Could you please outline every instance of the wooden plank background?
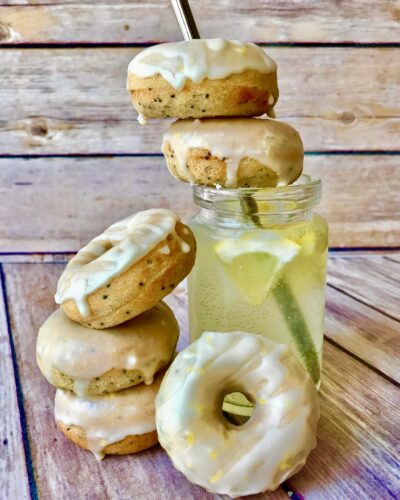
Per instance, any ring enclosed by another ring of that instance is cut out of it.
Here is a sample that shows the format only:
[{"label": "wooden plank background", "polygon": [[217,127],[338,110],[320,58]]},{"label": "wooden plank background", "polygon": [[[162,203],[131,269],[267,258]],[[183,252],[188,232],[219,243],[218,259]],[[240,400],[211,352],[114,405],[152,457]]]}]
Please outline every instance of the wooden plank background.
[{"label": "wooden plank background", "polygon": [[[0,497],[9,499],[64,498],[127,499],[139,490],[137,498],[147,498],[150,490],[160,499],[216,499],[185,481],[174,469],[160,447],[134,457],[108,459],[102,465],[64,439],[54,428],[52,401],[54,391],[38,372],[33,355],[37,329],[54,307],[52,293],[67,256],[110,223],[134,211],[155,206],[171,207],[187,219],[195,212],[189,186],[176,181],[168,173],[159,148],[167,122],[152,122],[146,127],[139,126],[124,85],[128,61],[144,47],[154,43],[181,38],[168,0],[65,0],[0,0],[0,379],[2,383],[0,398]],[[400,98],[400,0],[246,0],[192,0],[192,7],[202,35],[257,41],[278,63],[281,96],[277,108],[278,117],[296,126],[303,137],[306,151],[305,171],[323,180],[323,198],[318,211],[326,217],[331,227],[330,247],[354,251],[330,255],[327,295],[327,321],[321,394],[322,416],[318,432],[319,446],[311,455],[306,467],[273,495],[256,498],[287,498],[287,491],[293,491],[294,498],[345,500],[399,498],[398,444],[399,412],[399,254],[353,255],[366,250],[400,249]],[[182,328],[181,347],[187,342],[186,290],[183,284],[168,298]]]},{"label": "wooden plank background", "polygon": [[[155,121],[146,127],[139,126],[125,88],[126,70],[129,61],[142,47],[155,42],[181,39],[169,1],[46,1],[0,0],[0,179],[0,251],[72,251],[110,222],[142,207],[153,205],[172,206],[185,217],[193,213],[189,186],[181,185],[169,176],[159,155],[162,134],[168,123]],[[260,42],[278,63],[281,96],[277,108],[278,116],[297,127],[303,137],[306,150],[305,171],[322,178],[325,192],[320,211],[331,225],[331,247],[400,248],[400,148],[399,144],[400,122],[399,82],[400,78],[400,2],[387,0],[358,0],[351,2],[320,0],[250,0],[246,2],[200,0],[192,3],[202,36],[240,37]]]}]

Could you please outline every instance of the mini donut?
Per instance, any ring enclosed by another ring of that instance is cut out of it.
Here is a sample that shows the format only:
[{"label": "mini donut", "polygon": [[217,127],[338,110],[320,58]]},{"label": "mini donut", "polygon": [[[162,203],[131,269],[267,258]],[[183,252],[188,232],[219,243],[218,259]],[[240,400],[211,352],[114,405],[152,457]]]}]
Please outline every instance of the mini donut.
[{"label": "mini donut", "polygon": [[170,172],[178,179],[195,184],[210,186],[218,185],[229,188],[244,187],[271,187],[287,185],[294,182],[302,173],[304,153],[303,144],[299,133],[292,127],[285,123],[269,119],[245,118],[218,118],[199,120],[178,120],[172,124],[163,139],[162,149]]},{"label": "mini donut", "polygon": [[[260,335],[240,332],[224,333],[205,332],[199,339],[181,352],[172,363],[163,380],[156,401],[156,424],[160,444],[167,452],[176,468],[192,482],[214,493],[237,497],[275,489],[303,466],[309,453],[316,445],[316,431],[319,414],[319,407],[317,391],[309,375],[286,345],[275,343]],[[225,396],[236,392],[244,394],[255,406],[250,419],[243,425],[237,426],[227,420],[222,414],[222,405]]]},{"label": "mini donut", "polygon": [[147,118],[199,118],[221,116],[258,116],[266,113],[274,117],[273,110],[279,96],[277,81],[277,65],[260,47],[252,43],[219,39],[188,40],[190,41],[159,44],[145,49],[134,58],[129,65],[127,86],[133,104],[139,114],[139,121],[145,122]]},{"label": "mini donut", "polygon": [[39,330],[36,349],[38,366],[49,382],[59,388],[74,392],[81,397],[103,394],[120,390],[142,383],[151,384],[156,373],[168,364],[173,355],[179,334],[179,327],[172,311],[166,304],[161,302],[152,309],[129,321],[115,327],[101,331],[84,327],[70,320],[60,307],[49,317]]},{"label": "mini donut", "polygon": [[154,445],[158,442],[155,423],[155,400],[164,372],[160,372],[156,377],[153,384],[149,385],[142,384],[119,392],[100,396],[93,396],[88,399],[82,399],[70,392],[58,388],[55,398],[55,408],[54,412],[57,425],[66,437],[82,448],[91,451],[99,459],[109,454],[123,455],[138,452]]},{"label": "mini donut", "polygon": [[151,308],[174,289],[189,273],[194,264],[196,248],[194,236],[190,229],[182,223],[176,214],[167,209],[153,209],[137,213],[112,225],[102,234],[96,237],[73,257],[60,277],[55,298],[56,302],[61,305],[69,318],[85,326],[100,329],[108,328],[128,320]]}]

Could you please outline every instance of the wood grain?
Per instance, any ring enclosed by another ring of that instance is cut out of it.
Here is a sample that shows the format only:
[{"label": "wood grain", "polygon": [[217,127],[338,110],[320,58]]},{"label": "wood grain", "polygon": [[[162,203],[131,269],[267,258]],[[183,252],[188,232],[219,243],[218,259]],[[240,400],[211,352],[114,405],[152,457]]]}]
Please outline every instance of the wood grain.
[{"label": "wood grain", "polygon": [[[204,0],[191,3],[202,37],[220,37],[231,38],[236,36],[261,42],[308,42],[319,43],[356,42],[361,43],[398,42],[398,31],[400,15],[400,6],[395,2],[388,0],[365,0],[358,2],[307,0],[298,1],[278,0],[272,3],[268,0],[248,0],[240,6],[233,0],[221,2]],[[25,1],[21,0],[1,1],[3,7],[0,13],[0,43],[137,43],[178,39],[180,35],[168,0],[152,0],[105,2],[71,0],[50,3],[46,0]]]},{"label": "wood grain", "polygon": [[[202,489],[191,484],[178,472],[174,469],[167,456],[159,446],[152,449],[135,455],[123,457],[110,457],[100,463],[89,453],[78,448],[67,440],[55,427],[53,413],[54,388],[50,386],[40,373],[35,360],[35,342],[38,329],[47,316],[55,309],[53,295],[58,278],[64,266],[56,264],[15,264],[4,266],[7,277],[10,303],[18,361],[25,391],[27,395],[25,404],[34,465],[37,479],[39,497],[49,499],[94,498],[98,500],[118,499],[169,500],[173,499],[202,500],[217,498],[207,493]],[[177,313],[177,318],[185,332],[180,343],[186,343],[187,331],[185,320],[186,308],[182,306]],[[283,491],[279,491],[265,498],[282,499],[287,498]],[[177,299],[176,304],[182,303]]]},{"label": "wood grain", "polygon": [[294,486],[308,499],[318,500],[322,498],[332,500],[343,499],[356,500],[361,498],[370,500],[397,498],[400,494],[400,476],[398,466],[398,438],[400,392],[395,386],[325,341],[324,345],[322,383],[320,391],[321,415],[318,431],[318,447],[310,456],[305,468],[293,481]]},{"label": "wood grain", "polygon": [[[212,498],[202,490],[192,486],[175,471],[161,449],[157,448],[133,457],[111,458],[99,464],[87,453],[67,442],[55,429],[52,416],[53,392],[36,367],[33,354],[36,330],[54,308],[52,294],[63,266],[56,264],[10,264],[4,266],[7,278],[10,307],[18,361],[27,398],[26,407],[34,464],[40,490],[39,494],[44,498],[82,498],[90,494],[92,498],[126,498],[134,492],[154,492],[154,498],[168,499],[172,498],[199,499]],[[324,349],[324,369],[321,393],[322,415],[318,432],[319,446],[311,455],[305,468],[291,480],[290,484],[306,498],[317,499],[323,497],[329,499],[345,498],[351,500],[361,498],[396,498],[399,494],[399,474],[396,465],[397,430],[400,423],[400,395],[394,385],[345,353],[326,343]],[[186,295],[183,285],[176,295],[169,298],[183,330],[187,333],[186,312]],[[271,498],[284,498],[280,490]],[[139,494],[134,498],[150,498]]]},{"label": "wood grain", "polygon": [[385,258],[390,261],[400,263],[400,255],[396,254],[391,254],[385,257]]},{"label": "wood grain", "polygon": [[381,255],[375,257],[367,256],[361,258],[357,258],[357,264],[353,266],[353,259],[346,259],[334,258],[330,259],[328,268],[329,276],[329,283],[356,298],[362,302],[400,321],[400,311],[399,307],[400,301],[400,267],[397,262],[392,262]]},{"label": "wood grain", "polygon": [[71,257],[75,253],[28,253],[0,252],[0,263],[53,263],[60,263],[65,264]]},{"label": "wood grain", "polygon": [[[129,61],[140,50],[132,48],[103,48],[53,49],[3,49],[0,61],[0,98],[2,105],[0,125],[0,154],[73,154],[150,153],[159,152],[162,133],[169,125],[165,122],[155,122],[143,128],[135,120],[136,116],[126,91],[126,72]],[[277,107],[278,117],[291,123],[301,132],[307,151],[363,150],[398,150],[398,138],[400,130],[400,106],[397,83],[400,72],[400,48],[341,48],[337,47],[291,48],[274,47],[266,50],[279,64],[280,96]]]},{"label": "wood grain", "polygon": [[[50,249],[57,251],[76,251],[82,244],[101,232],[112,223],[136,211],[156,207],[172,208],[185,217],[196,211],[191,201],[191,190],[189,186],[178,182],[170,175],[160,159],[144,158],[60,159],[12,160],[0,159],[0,179],[2,203],[0,207],[1,216],[0,247],[3,251],[46,251]],[[8,224],[7,220],[12,212],[14,224]],[[1,168],[7,164],[9,168]]]},{"label": "wood grain", "polygon": [[[337,345],[342,347],[392,379],[400,383],[400,366],[397,361],[400,357],[400,322],[392,319],[366,305],[361,303],[338,290],[328,286],[326,292],[326,326],[325,335]],[[358,264],[360,259],[352,259],[352,266],[354,273],[359,269]]]},{"label": "wood grain", "polygon": [[5,308],[4,297],[5,291],[0,280],[0,413],[1,417],[0,422],[0,487],[1,497],[5,499],[29,499],[29,487],[22,436],[19,410],[17,400],[13,365],[9,340]]},{"label": "wood grain", "polygon": [[[168,172],[163,158],[116,158],[70,158],[0,159],[0,252],[16,252],[77,251],[82,244],[104,230],[108,225],[133,212],[147,208],[159,206],[175,209],[185,220],[198,210],[192,202],[190,185],[176,181]],[[317,209],[330,223],[330,247],[349,246],[397,246],[400,241],[400,200],[398,196],[400,189],[400,166],[395,156],[375,156],[369,160],[363,156],[317,156],[306,157],[305,172],[322,179],[323,189],[322,201]],[[380,183],[375,182],[377,170],[380,176]]]}]

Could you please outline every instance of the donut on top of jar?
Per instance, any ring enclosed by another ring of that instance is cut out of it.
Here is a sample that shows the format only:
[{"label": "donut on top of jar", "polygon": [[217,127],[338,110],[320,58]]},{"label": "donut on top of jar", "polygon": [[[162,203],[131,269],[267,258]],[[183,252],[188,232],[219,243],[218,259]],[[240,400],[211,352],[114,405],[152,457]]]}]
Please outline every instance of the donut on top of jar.
[{"label": "donut on top of jar", "polygon": [[270,119],[248,118],[217,118],[200,120],[185,119],[174,122],[164,136],[162,147],[170,173],[179,179],[196,185],[219,186],[230,188],[243,187],[269,187],[284,186],[292,183],[302,174],[304,153],[303,144],[299,133],[288,124]]},{"label": "donut on top of jar", "polygon": [[148,48],[139,53],[129,64],[127,87],[131,95],[132,102],[139,114],[139,121],[145,122],[147,118],[197,118],[221,116],[259,116],[265,113],[271,116],[279,95],[277,83],[277,65],[261,48],[251,42],[233,41],[216,38],[159,44]]}]

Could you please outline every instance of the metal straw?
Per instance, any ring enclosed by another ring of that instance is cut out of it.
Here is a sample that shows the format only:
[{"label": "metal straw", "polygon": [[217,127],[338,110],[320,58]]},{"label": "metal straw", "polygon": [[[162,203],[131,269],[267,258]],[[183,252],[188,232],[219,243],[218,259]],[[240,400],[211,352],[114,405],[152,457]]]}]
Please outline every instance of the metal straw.
[{"label": "metal straw", "polygon": [[195,22],[188,0],[170,0],[179,26],[183,36],[185,40],[200,39],[200,35]]}]

